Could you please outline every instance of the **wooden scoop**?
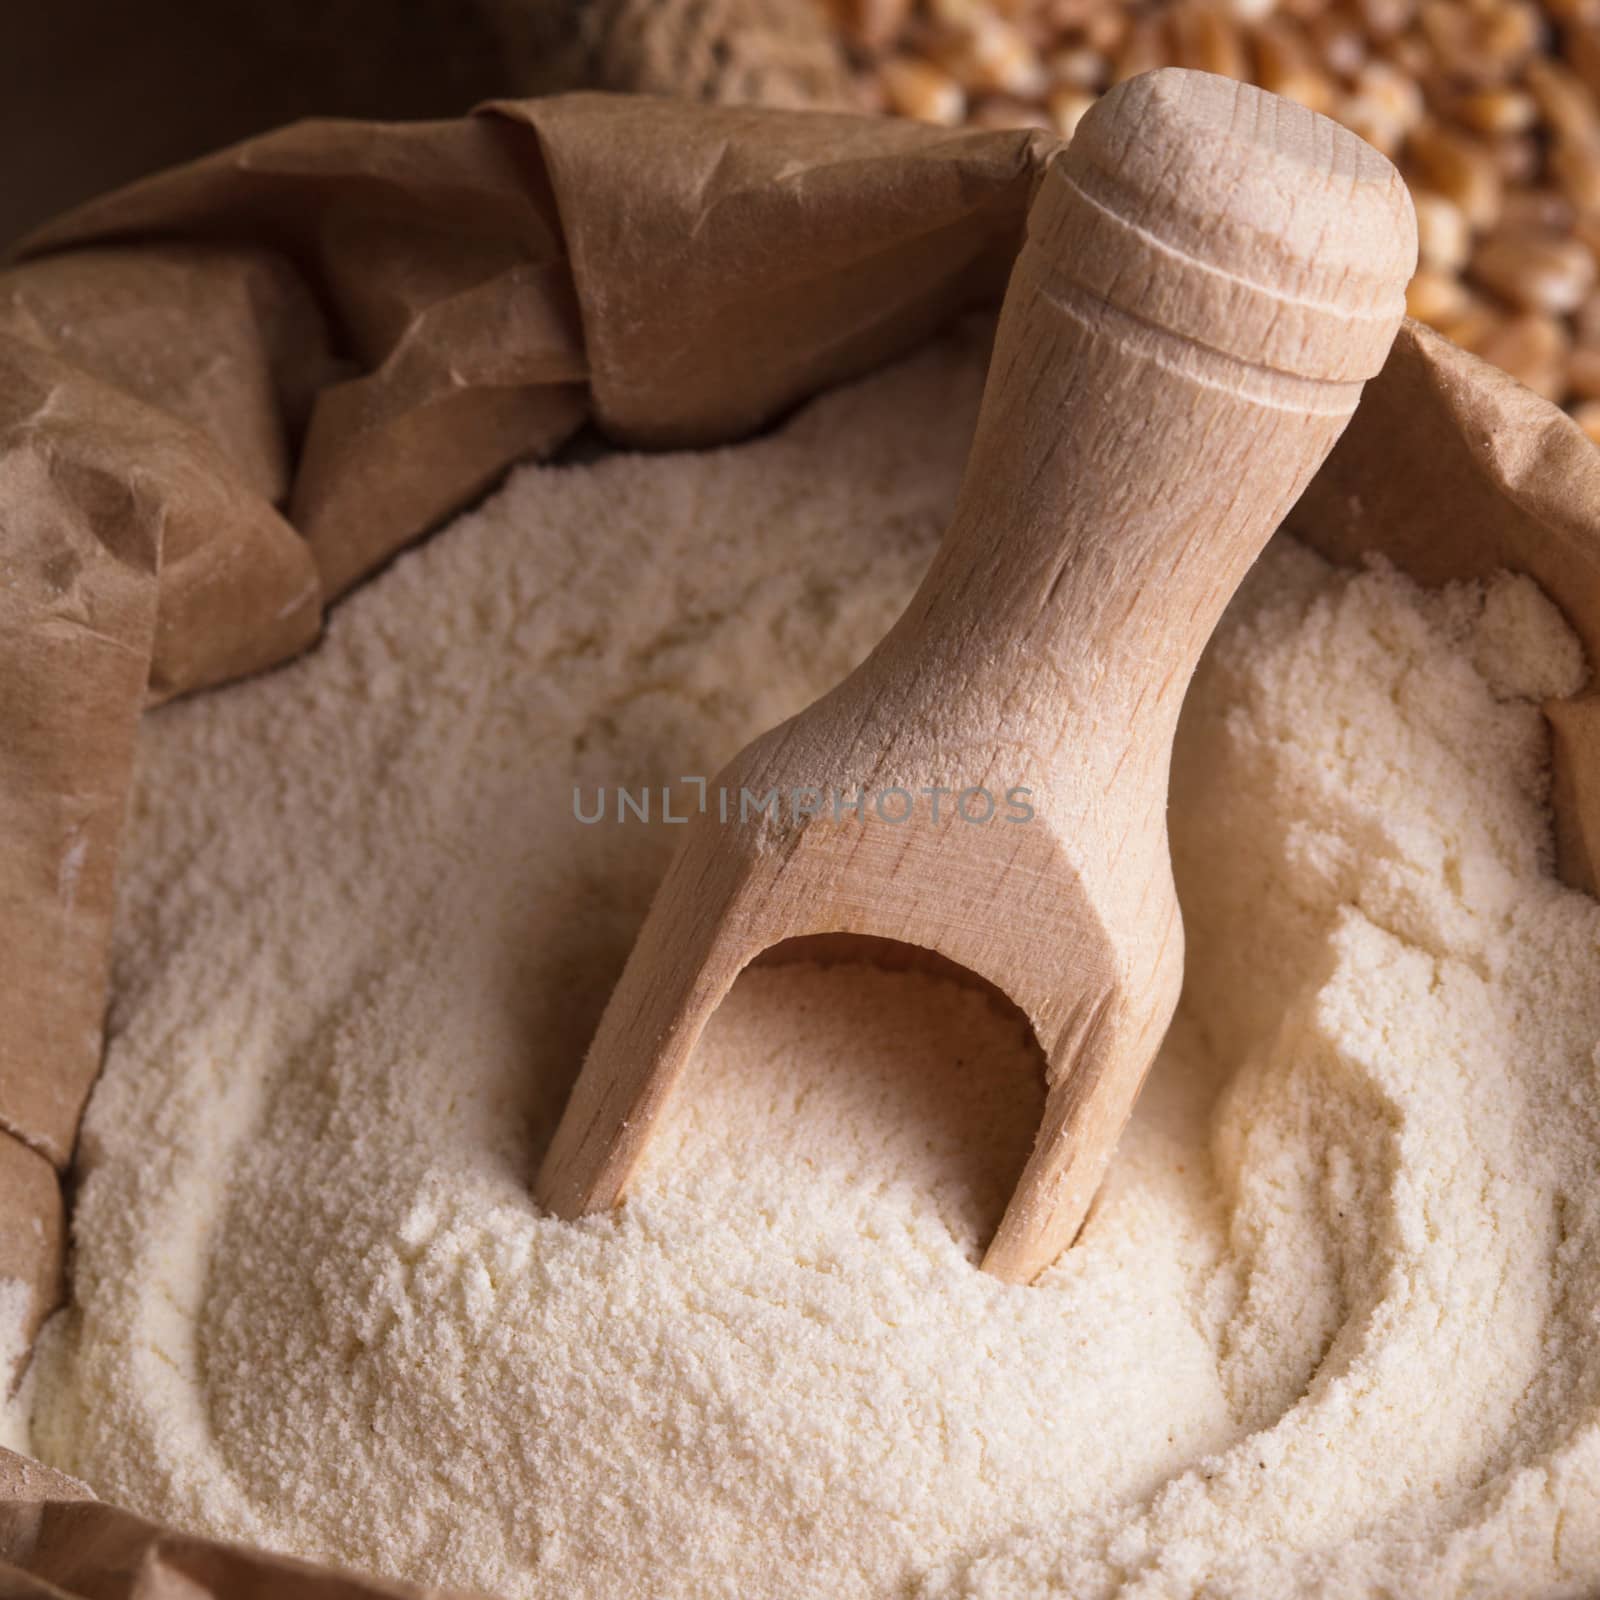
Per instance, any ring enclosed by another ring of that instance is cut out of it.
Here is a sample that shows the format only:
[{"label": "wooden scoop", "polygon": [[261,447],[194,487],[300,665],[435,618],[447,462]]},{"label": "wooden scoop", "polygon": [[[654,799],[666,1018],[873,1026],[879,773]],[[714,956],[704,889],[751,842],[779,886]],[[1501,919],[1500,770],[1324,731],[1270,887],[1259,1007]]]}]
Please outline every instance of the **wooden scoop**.
[{"label": "wooden scoop", "polygon": [[[1182,938],[1164,820],[1172,739],[1188,681],[1217,619],[1251,563],[1333,445],[1396,333],[1415,256],[1415,218],[1390,162],[1337,124],[1257,89],[1200,73],[1164,69],[1124,83],[1099,102],[1044,177],[1005,302],[978,428],[952,524],[911,605],[865,662],[825,698],[749,745],[724,770],[672,863],[602,1020],[538,1179],[541,1203],[567,1218],[617,1204],[707,1019],[745,965],[777,942],[826,932],[868,935],[934,950],[1000,988],[1027,1015],[1048,1062],[1043,1127],[982,1265],[1007,1280],[1028,1282],[1074,1238],[1175,1006],[1182,975]],[[775,789],[778,815],[753,810]]]}]

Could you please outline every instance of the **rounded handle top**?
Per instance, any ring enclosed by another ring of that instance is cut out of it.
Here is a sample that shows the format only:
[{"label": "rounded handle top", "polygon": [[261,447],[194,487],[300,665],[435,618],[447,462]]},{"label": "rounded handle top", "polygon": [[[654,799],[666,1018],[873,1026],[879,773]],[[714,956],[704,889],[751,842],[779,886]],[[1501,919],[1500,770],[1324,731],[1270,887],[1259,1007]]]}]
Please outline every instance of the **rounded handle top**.
[{"label": "rounded handle top", "polygon": [[1029,235],[1061,280],[1137,319],[1241,362],[1316,381],[1359,382],[1379,370],[1404,311],[1404,291],[1416,262],[1416,226],[1411,201],[1397,170],[1382,154],[1334,121],[1249,85],[1192,70],[1162,69],[1127,81],[1108,92],[1084,118],[1066,152],[1052,164],[1029,219]]}]

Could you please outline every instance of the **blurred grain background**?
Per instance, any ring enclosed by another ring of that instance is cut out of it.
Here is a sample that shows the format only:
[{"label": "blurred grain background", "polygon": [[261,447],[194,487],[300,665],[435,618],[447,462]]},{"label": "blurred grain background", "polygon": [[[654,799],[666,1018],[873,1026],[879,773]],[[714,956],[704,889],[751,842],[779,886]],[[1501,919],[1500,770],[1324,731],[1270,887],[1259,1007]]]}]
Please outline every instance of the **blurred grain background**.
[{"label": "blurred grain background", "polygon": [[71,204],[134,178],[276,125],[311,115],[404,119],[457,116],[482,99],[585,85],[791,105],[839,103],[850,92],[840,45],[811,0],[135,0],[3,0],[0,9],[0,144],[7,156],[0,192],[0,245]]},{"label": "blurred grain background", "polygon": [[1067,137],[1098,95],[1116,82],[1157,65],[1180,65],[1252,81],[1340,120],[1396,161],[1411,187],[1418,211],[1421,263],[1408,297],[1411,313],[1569,409],[1595,440],[1600,433],[1600,0],[824,0],[851,60],[856,97],[870,108],[952,125],[1041,126]]},{"label": "blurred grain background", "polygon": [[5,182],[0,188],[0,238],[8,239],[62,208],[125,181],[282,122],[314,113],[408,118],[450,115],[492,88],[502,74],[494,41],[476,7],[447,0],[384,6],[366,0],[276,0],[270,5],[239,4],[237,0],[49,0],[36,4],[13,0],[5,6],[4,49],[0,51],[0,147],[7,152]]},{"label": "blurred grain background", "polygon": [[1180,64],[1250,80],[1340,119],[1398,161],[1417,200],[1423,262],[1409,293],[1412,313],[1570,409],[1595,440],[1600,431],[1600,0],[210,0],[8,0],[0,62],[0,132],[9,161],[0,194],[0,242],[87,196],[245,136],[308,115],[408,119],[458,115],[481,99],[587,85],[782,105],[844,106],[952,125],[1046,127],[1066,138],[1100,92],[1152,65]]}]

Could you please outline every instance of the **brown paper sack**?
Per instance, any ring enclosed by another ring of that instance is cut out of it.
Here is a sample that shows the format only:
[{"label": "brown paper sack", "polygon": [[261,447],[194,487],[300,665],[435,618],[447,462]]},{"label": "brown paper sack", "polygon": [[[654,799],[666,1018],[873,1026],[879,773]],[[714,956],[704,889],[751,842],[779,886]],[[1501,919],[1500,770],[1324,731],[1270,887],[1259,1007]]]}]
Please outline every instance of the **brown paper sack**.
[{"label": "brown paper sack", "polygon": [[[119,831],[142,706],[275,665],[312,642],[326,604],[483,492],[516,460],[549,456],[587,422],[621,446],[697,446],[746,436],[813,394],[901,353],[968,306],[999,298],[1036,182],[1058,145],[1038,132],[962,132],[819,113],[716,109],[645,99],[579,95],[489,107],[467,120],[410,126],[302,123],[132,186],[39,230],[0,281],[0,677],[0,1273],[30,1287],[33,1332],[61,1292],[63,1231],[59,1182],[99,1060]],[[1297,533],[1339,560],[1378,550],[1426,582],[1517,568],[1539,579],[1600,661],[1600,454],[1558,410],[1416,325],[1407,325],[1344,439],[1291,518]],[[418,1593],[180,1534],[96,1501],[82,1484],[0,1451],[0,1596],[357,1596]],[[1569,881],[1592,887],[1600,848],[1600,696],[1553,705],[1560,860]]]}]

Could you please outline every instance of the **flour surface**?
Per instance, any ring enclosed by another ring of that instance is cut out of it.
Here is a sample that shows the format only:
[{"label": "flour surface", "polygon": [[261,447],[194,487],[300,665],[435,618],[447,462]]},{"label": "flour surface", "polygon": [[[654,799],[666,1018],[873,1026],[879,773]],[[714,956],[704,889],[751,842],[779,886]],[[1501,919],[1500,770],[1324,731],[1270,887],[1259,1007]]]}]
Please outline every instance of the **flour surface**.
[{"label": "flour surface", "polygon": [[977,993],[925,975],[792,965],[747,973],[714,1021],[628,1206],[573,1226],[539,1216],[527,1184],[677,830],[574,819],[572,793],[702,774],[838,679],[892,620],[927,562],[951,503],[981,385],[982,336],[970,331],[732,451],[530,470],[341,606],[321,647],[291,668],[149,718],[117,938],[110,1058],[84,1128],[72,1309],[54,1323],[38,1362],[34,1448],[110,1497],[189,1527],[378,1571],[520,1597],[889,1597],[1567,1594],[1600,1589],[1600,908],[1550,878],[1545,727],[1530,697],[1573,692],[1585,670],[1571,633],[1524,579],[1425,594],[1384,569],[1342,573],[1280,539],[1234,605],[1189,699],[1176,764],[1171,821],[1191,954],[1185,1001],[1082,1240],[1033,1290],[998,1285],[974,1267],[1036,1126],[1041,1096],[1025,1039]]}]

